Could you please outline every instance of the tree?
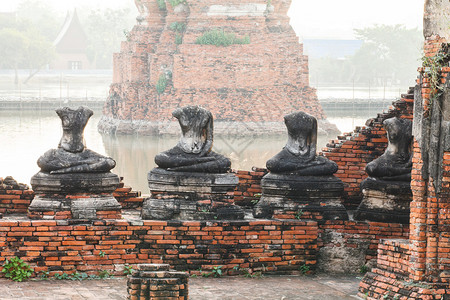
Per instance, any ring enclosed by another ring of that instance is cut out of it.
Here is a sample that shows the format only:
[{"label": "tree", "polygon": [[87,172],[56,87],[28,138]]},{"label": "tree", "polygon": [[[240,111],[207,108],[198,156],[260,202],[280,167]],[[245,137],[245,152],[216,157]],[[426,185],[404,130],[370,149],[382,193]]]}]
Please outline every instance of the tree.
[{"label": "tree", "polygon": [[55,50],[52,44],[47,39],[34,29],[30,29],[26,32],[27,42],[26,47],[23,55],[24,61],[24,67],[29,70],[29,76],[25,79],[23,83],[25,84],[44,67],[50,63],[55,56]]},{"label": "tree", "polygon": [[18,71],[19,65],[23,62],[24,58],[24,54],[27,42],[27,37],[23,33],[16,29],[12,28],[5,28],[0,30],[0,57],[2,57],[1,63],[2,67],[7,68],[11,68],[15,70],[15,84],[18,84]]},{"label": "tree", "polygon": [[407,29],[402,25],[376,25],[372,27],[361,29],[355,29],[355,34],[357,38],[364,41],[362,46],[351,59],[355,69],[355,81],[366,81],[375,79],[381,82],[387,78],[405,83],[415,77],[419,59],[421,55],[421,46],[423,42],[420,31],[416,28],[412,29]]},{"label": "tree", "polygon": [[133,25],[130,24],[134,21],[134,17],[131,16],[131,9],[127,8],[117,9],[112,9],[108,8],[104,10],[92,10],[86,15],[81,17],[81,22],[85,27],[89,42],[88,49],[88,54],[91,60],[95,62],[97,68],[112,68],[112,59],[113,53],[118,51],[120,48],[121,41],[125,39],[124,32]]}]

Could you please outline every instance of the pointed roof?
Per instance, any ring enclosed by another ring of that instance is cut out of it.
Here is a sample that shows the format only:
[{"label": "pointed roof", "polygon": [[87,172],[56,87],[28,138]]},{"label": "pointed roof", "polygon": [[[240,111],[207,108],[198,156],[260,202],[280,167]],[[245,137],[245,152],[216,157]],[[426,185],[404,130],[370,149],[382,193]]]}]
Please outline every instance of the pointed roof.
[{"label": "pointed roof", "polygon": [[61,30],[58,35],[53,44],[58,51],[85,51],[87,44],[87,37],[84,31],[78,16],[75,8],[72,12],[68,12],[64,23]]}]

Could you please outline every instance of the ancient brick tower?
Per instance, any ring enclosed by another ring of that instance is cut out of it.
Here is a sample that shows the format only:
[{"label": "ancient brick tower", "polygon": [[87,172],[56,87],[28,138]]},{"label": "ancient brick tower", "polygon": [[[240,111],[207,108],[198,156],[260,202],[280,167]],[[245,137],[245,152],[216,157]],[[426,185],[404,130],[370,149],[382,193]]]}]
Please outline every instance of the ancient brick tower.
[{"label": "ancient brick tower", "polygon": [[[188,105],[200,105],[211,111],[215,117],[215,132],[238,133],[246,134],[284,131],[283,116],[291,112],[301,110],[311,114],[321,120],[325,118],[314,89],[309,86],[308,59],[303,54],[303,48],[290,25],[287,13],[292,0],[134,0],[140,12],[137,24],[122,43],[121,52],[114,55],[114,75],[109,97],[105,106],[103,118],[99,125],[99,130],[105,132],[132,133],[165,133],[179,130],[170,113],[177,107]],[[196,44],[198,37],[211,30],[222,31],[250,43],[221,46]]]}]

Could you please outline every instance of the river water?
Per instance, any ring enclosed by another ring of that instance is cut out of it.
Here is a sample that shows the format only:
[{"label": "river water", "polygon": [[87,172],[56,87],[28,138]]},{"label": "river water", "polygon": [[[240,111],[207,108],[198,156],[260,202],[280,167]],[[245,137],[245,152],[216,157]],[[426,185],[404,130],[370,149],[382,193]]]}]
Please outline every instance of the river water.
[{"label": "river water", "polygon": [[[62,134],[61,121],[54,111],[0,111],[0,154],[0,177],[12,176],[20,182],[29,184],[31,177],[40,170],[35,162],[43,153],[52,148],[56,148]],[[146,178],[147,172],[155,167],[154,156],[158,153],[174,146],[178,142],[178,137],[173,136],[108,136],[99,134],[96,127],[102,112],[95,112],[85,129],[85,137],[88,148],[104,155],[113,157],[116,161],[117,165],[113,172],[123,177],[125,184],[129,185],[145,194],[149,193]],[[251,137],[239,138],[215,136],[214,146],[213,150],[231,158],[233,169],[250,170],[253,166],[264,167],[267,160],[280,151],[286,142],[287,136],[280,135],[275,137]],[[363,125],[367,118],[376,116],[376,112],[364,111],[355,113],[327,111],[329,122],[335,123],[342,132],[349,132],[356,126]],[[318,143],[318,149],[322,148],[332,137],[320,137]]]}]

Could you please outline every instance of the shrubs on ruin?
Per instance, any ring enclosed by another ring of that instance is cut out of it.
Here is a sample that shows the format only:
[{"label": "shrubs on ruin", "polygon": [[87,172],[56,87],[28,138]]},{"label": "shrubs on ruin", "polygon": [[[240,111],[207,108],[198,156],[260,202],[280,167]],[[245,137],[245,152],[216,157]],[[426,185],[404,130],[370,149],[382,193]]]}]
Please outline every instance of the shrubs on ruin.
[{"label": "shrubs on ruin", "polygon": [[239,38],[233,33],[228,33],[223,30],[219,29],[215,29],[206,32],[201,36],[196,39],[196,44],[207,45],[223,46],[225,47],[236,44],[249,44],[250,40],[249,36],[244,36],[243,38]]}]

